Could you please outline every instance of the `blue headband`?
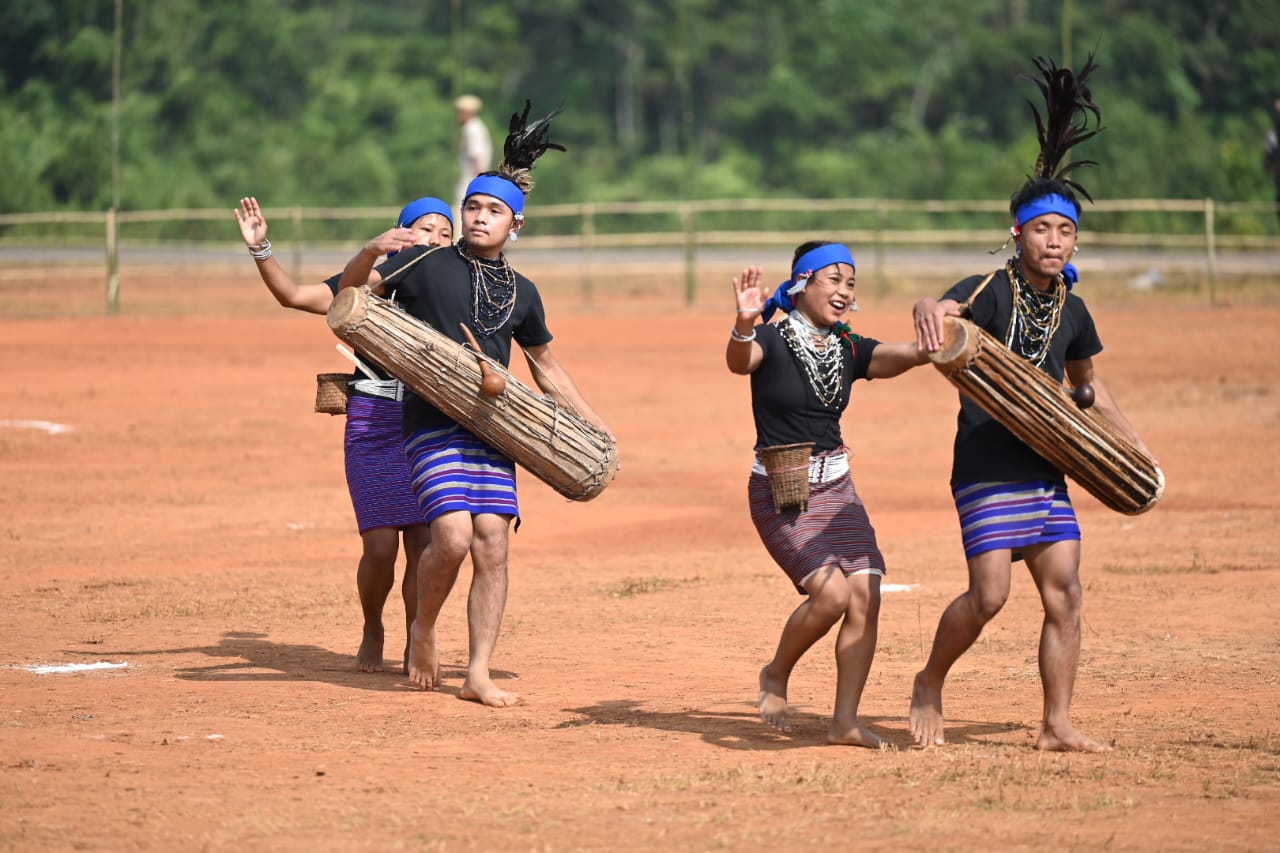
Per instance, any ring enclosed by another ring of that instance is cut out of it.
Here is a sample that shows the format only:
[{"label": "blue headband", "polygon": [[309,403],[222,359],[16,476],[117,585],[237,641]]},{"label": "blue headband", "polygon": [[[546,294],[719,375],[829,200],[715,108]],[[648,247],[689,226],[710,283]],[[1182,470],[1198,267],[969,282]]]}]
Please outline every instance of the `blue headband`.
[{"label": "blue headband", "polygon": [[781,283],[767,301],[761,314],[761,321],[767,324],[777,309],[781,308],[785,314],[790,314],[794,309],[794,304],[788,290],[791,286],[792,282],[788,280]]},{"label": "blue headband", "polygon": [[856,264],[850,251],[844,244],[833,243],[820,246],[801,256],[793,265],[791,281],[792,285],[798,284],[797,279],[803,276],[806,277],[827,266],[839,263],[846,263],[856,269]]},{"label": "blue headband", "polygon": [[[1070,219],[1075,226],[1079,228],[1077,207],[1067,197],[1054,193],[1038,197],[1017,209],[1015,216],[1015,224],[1020,228],[1035,218],[1051,213],[1055,213]],[[1062,274],[1068,290],[1072,290],[1079,277],[1078,269],[1072,263],[1066,263]]]},{"label": "blue headband", "polygon": [[1070,199],[1058,194],[1048,194],[1034,199],[1016,210],[1015,217],[1015,222],[1020,227],[1040,216],[1052,213],[1057,213],[1069,219],[1078,227],[1078,208]]},{"label": "blue headband", "polygon": [[516,184],[509,180],[497,175],[482,175],[469,182],[464,195],[464,202],[473,195],[478,194],[488,195],[497,198],[505,204],[512,210],[513,214],[522,215],[525,199],[524,194]]},{"label": "blue headband", "polygon": [[411,202],[404,207],[398,216],[397,223],[399,227],[409,227],[420,218],[429,214],[438,214],[445,218],[453,225],[453,214],[450,206],[439,198],[431,197],[424,197]]},{"label": "blue headband", "polygon": [[780,284],[773,295],[767,300],[761,316],[762,322],[768,322],[778,308],[789,314],[795,309],[793,295],[803,289],[796,280],[800,278],[806,279],[815,272],[827,266],[845,262],[856,269],[856,264],[850,251],[845,245],[832,243],[820,246],[802,255],[795,263],[792,270],[792,278]]},{"label": "blue headband", "polygon": [[1069,292],[1073,290],[1074,286],[1079,280],[1079,270],[1071,263],[1069,262],[1064,265],[1062,276]]},{"label": "blue headband", "polygon": [[[447,203],[435,197],[424,197],[408,203],[402,210],[397,219],[397,227],[405,228],[409,227],[420,218],[429,214],[439,214],[448,220],[452,229],[454,225],[452,211]],[[390,251],[386,254],[388,258],[395,256],[399,251]]]}]

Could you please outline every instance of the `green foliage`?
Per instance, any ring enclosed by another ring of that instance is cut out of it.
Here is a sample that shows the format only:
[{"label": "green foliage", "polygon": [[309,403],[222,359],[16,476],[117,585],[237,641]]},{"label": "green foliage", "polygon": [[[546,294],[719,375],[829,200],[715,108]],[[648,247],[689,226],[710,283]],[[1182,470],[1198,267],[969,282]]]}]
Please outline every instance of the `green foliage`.
[{"label": "green foliage", "polygon": [[[588,0],[473,0],[463,3],[355,0],[227,0],[223,2],[124,0],[120,191],[125,209],[226,206],[250,192],[276,206],[391,206],[421,194],[452,196],[457,166],[453,94],[473,90],[486,100],[486,116],[499,149],[508,118],[529,97],[538,111],[566,103],[553,135],[571,148],[539,163],[537,201],[751,197],[1007,198],[1034,161],[1035,143],[1025,99],[1037,97],[1027,75],[1032,54],[1063,58],[1061,6],[1014,0],[889,0],[871,5],[838,0],[655,0],[646,4]],[[1271,0],[1074,0],[1070,40],[1075,65],[1093,48],[1101,65],[1093,84],[1107,130],[1078,154],[1101,164],[1079,176],[1098,198],[1167,197],[1267,200],[1272,190],[1259,162],[1271,104],[1280,93],[1280,19]],[[50,0],[0,5],[0,210],[103,209],[110,204],[114,4],[103,0]]]}]

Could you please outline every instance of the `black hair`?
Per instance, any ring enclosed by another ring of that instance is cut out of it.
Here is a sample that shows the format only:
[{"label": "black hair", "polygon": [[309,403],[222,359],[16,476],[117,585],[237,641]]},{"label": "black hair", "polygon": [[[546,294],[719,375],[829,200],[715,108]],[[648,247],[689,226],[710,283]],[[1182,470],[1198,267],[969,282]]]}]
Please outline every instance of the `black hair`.
[{"label": "black hair", "polygon": [[831,245],[834,241],[817,240],[819,241],[809,241],[802,244],[795,250],[791,264],[792,270],[801,257],[817,248],[827,245]]}]

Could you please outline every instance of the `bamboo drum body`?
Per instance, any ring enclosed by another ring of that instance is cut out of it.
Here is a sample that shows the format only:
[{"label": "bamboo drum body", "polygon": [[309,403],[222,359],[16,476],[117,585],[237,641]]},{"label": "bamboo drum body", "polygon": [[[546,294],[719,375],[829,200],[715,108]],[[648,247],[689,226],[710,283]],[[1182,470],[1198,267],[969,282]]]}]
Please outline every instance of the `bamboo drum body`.
[{"label": "bamboo drum body", "polygon": [[606,435],[571,410],[529,388],[500,365],[489,360],[489,370],[505,379],[505,389],[496,396],[482,396],[480,358],[467,348],[362,287],[340,290],[328,313],[328,325],[340,339],[366,355],[432,405],[572,501],[588,501],[600,494],[613,478],[618,468],[617,448]]},{"label": "bamboo drum body", "polygon": [[1131,515],[1148,511],[1161,499],[1165,477],[1159,468],[1109,421],[1091,409],[1081,410],[1067,392],[1047,374],[1011,351],[989,333],[965,319],[945,317],[943,346],[929,356],[938,370],[996,420],[1112,510]]}]

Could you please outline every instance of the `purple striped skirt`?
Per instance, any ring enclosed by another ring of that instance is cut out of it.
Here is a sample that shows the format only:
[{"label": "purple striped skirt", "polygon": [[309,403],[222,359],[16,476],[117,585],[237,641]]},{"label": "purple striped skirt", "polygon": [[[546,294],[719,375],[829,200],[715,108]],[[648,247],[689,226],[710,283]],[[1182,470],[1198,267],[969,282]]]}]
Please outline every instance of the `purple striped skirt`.
[{"label": "purple striped skirt", "polygon": [[802,512],[795,508],[776,513],[767,476],[753,472],[748,488],[751,517],[768,552],[791,580],[801,594],[808,594],[800,584],[810,573],[828,566],[837,566],[847,575],[865,572],[885,573],[885,563],[876,541],[875,532],[850,475],[827,483],[811,483],[807,509]]},{"label": "purple striped skirt", "polygon": [[464,511],[473,514],[495,514],[519,518],[516,490],[514,462],[491,448],[473,434],[456,424],[447,427],[417,431],[407,438],[404,445],[412,477],[412,484],[421,512],[429,522],[447,512]]},{"label": "purple striped skirt", "polygon": [[393,527],[399,528],[426,523],[411,485],[410,471],[402,439],[402,403],[394,400],[353,394],[349,399],[344,439],[344,451],[346,478],[360,533],[373,529]]},{"label": "purple striped skirt", "polygon": [[990,482],[955,485],[953,491],[959,517],[966,559],[997,549],[1009,549],[1015,552],[1027,546],[1065,540],[1078,540],[1082,537],[1065,485],[1044,481]]}]

